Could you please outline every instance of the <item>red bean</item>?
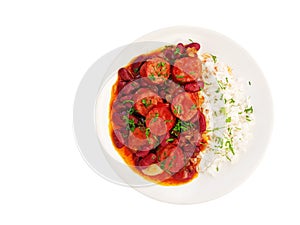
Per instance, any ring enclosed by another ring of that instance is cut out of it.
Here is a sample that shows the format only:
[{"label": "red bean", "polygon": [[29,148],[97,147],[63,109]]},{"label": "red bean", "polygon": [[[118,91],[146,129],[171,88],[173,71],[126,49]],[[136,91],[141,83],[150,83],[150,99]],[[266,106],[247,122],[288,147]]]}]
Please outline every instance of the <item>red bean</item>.
[{"label": "red bean", "polygon": [[196,92],[203,88],[204,86],[204,85],[203,81],[196,81],[198,82],[194,82],[186,84],[185,85],[184,87],[185,91],[190,92]]},{"label": "red bean", "polygon": [[147,56],[143,55],[141,55],[137,57],[131,65],[131,71],[136,77],[138,74],[138,72],[142,64],[147,60]]},{"label": "red bean", "polygon": [[118,72],[118,74],[123,81],[130,81],[134,79],[133,75],[125,68],[120,68]]},{"label": "red bean", "polygon": [[199,112],[199,117],[200,131],[201,133],[205,131],[206,129],[206,121],[205,117],[203,113]]},{"label": "red bean", "polygon": [[187,45],[184,46],[187,48],[194,48],[198,51],[200,49],[200,45],[201,44],[195,42],[191,43]]},{"label": "red bean", "polygon": [[140,150],[136,152],[136,156],[138,157],[142,157],[142,158],[146,156],[146,154],[147,156],[150,150],[144,151],[146,150]]},{"label": "red bean", "polygon": [[149,154],[139,162],[139,166],[143,166],[142,167],[151,165],[152,164],[157,162],[157,156],[155,154],[151,153]]},{"label": "red bean", "polygon": [[125,85],[126,87],[126,82],[125,81],[121,81],[118,83],[117,90],[118,92],[122,90],[124,87]]},{"label": "red bean", "polygon": [[177,48],[179,49],[179,53],[181,54],[185,54],[184,53],[186,49],[185,46],[181,43],[178,43],[176,47]]}]

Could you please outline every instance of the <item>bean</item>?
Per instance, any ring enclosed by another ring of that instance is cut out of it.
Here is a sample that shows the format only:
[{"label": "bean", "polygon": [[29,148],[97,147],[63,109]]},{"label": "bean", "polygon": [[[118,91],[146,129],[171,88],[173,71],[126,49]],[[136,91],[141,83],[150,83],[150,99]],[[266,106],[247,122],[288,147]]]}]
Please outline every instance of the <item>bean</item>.
[{"label": "bean", "polygon": [[185,91],[190,92],[197,92],[204,87],[204,85],[203,81],[196,81],[198,82],[194,82],[186,84],[185,85],[184,87]]},{"label": "bean", "polygon": [[194,48],[198,51],[200,49],[200,45],[201,44],[195,42],[191,43],[187,45],[184,46],[187,48]]},{"label": "bean", "polygon": [[184,53],[186,49],[185,46],[181,43],[178,43],[176,47],[177,48],[179,49],[179,53],[181,54],[185,54]]},{"label": "bean", "polygon": [[146,154],[147,156],[150,150],[144,151],[145,150],[140,150],[136,152],[136,156],[138,157],[142,157],[142,158],[146,156]]},{"label": "bean", "polygon": [[133,75],[125,68],[120,68],[118,72],[118,74],[123,81],[130,81],[134,79]]},{"label": "bean", "polygon": [[148,166],[156,162],[157,162],[157,156],[155,154],[151,153],[149,154],[139,162],[139,166],[145,167],[143,166]]}]

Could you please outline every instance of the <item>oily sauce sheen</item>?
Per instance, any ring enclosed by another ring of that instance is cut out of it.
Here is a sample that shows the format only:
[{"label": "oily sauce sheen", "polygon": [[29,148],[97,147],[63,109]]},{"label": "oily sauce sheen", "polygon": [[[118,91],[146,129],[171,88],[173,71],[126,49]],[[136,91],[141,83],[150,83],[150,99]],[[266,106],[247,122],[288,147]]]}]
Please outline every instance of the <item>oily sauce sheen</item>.
[{"label": "oily sauce sheen", "polygon": [[195,178],[198,174],[197,168],[200,162],[200,152],[205,150],[207,144],[206,129],[206,120],[201,107],[203,100],[201,93],[203,87],[201,62],[197,55],[200,46],[197,42],[186,45],[181,44],[166,46],[150,53],[137,56],[126,66],[118,70],[118,78],[112,89],[110,105],[110,122],[109,127],[111,138],[116,149],[125,162],[129,166],[137,173],[149,181],[163,185],[178,185],[186,183]]}]

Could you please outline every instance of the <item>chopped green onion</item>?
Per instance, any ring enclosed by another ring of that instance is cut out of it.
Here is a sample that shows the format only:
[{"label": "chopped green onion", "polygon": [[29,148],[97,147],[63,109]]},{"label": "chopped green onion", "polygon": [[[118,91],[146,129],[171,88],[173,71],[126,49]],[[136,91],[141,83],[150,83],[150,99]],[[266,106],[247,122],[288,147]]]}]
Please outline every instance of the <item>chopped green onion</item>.
[{"label": "chopped green onion", "polygon": [[152,74],[151,73],[148,77],[150,80],[155,81],[156,79],[154,75]]},{"label": "chopped green onion", "polygon": [[217,61],[217,56],[211,54],[212,58],[215,64]]},{"label": "chopped green onion", "polygon": [[229,101],[229,103],[233,104],[234,102],[235,104],[235,101],[232,97]]},{"label": "chopped green onion", "polygon": [[175,140],[172,138],[170,138],[165,141],[167,142],[171,142]]},{"label": "chopped green onion", "polygon": [[125,104],[128,103],[132,103],[133,105],[134,101],[132,100],[125,100],[121,103]]},{"label": "chopped green onion", "polygon": [[249,113],[253,113],[253,107],[252,106],[250,107],[245,109],[244,112]]},{"label": "chopped green onion", "polygon": [[226,123],[230,123],[231,121],[231,117],[229,117],[226,119]]},{"label": "chopped green onion", "polygon": [[180,54],[180,50],[177,46],[174,52],[174,55]]},{"label": "chopped green onion", "polygon": [[191,110],[197,109],[197,105],[195,104],[194,103],[191,107]]},{"label": "chopped green onion", "polygon": [[150,134],[150,128],[146,128],[145,133],[146,137],[148,138]]}]

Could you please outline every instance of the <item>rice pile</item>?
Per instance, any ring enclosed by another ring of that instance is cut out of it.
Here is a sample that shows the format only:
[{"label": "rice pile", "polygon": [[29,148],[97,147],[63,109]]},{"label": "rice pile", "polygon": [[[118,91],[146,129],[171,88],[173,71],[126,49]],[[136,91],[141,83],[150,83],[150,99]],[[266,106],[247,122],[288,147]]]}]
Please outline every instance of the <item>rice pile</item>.
[{"label": "rice pile", "polygon": [[246,96],[243,84],[251,85],[251,81],[244,81],[240,80],[232,74],[231,68],[223,63],[218,61],[217,56],[206,53],[200,56],[203,68],[204,89],[203,91],[205,100],[203,105],[202,105],[204,113],[207,119],[207,134],[209,138],[208,146],[205,151],[201,154],[202,159],[199,166],[199,171],[209,174],[214,175],[220,171],[222,167],[229,163],[233,163],[237,161],[240,153],[246,150],[246,146],[250,138],[251,130],[254,121],[253,108],[250,102],[250,98]]}]

